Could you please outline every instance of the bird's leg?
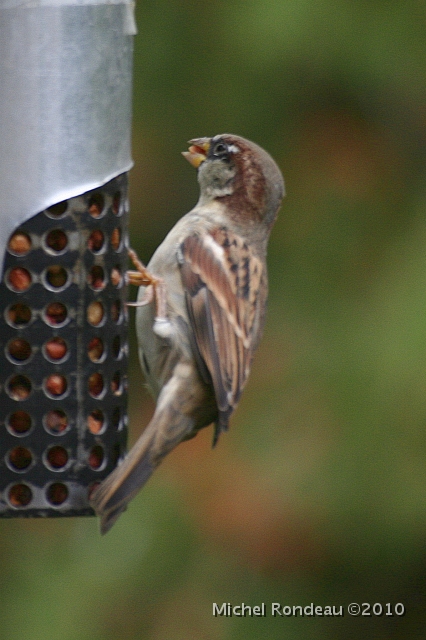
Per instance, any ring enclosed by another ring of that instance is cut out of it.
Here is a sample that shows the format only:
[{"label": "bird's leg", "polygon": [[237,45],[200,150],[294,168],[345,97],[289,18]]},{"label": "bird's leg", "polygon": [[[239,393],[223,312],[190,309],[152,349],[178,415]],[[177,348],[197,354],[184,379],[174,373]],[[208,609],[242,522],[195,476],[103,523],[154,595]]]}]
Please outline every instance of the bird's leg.
[{"label": "bird's leg", "polygon": [[137,302],[133,303],[128,303],[128,306],[143,306],[154,301],[155,307],[155,314],[154,331],[161,337],[169,337],[171,330],[171,325],[168,319],[167,314],[166,286],[163,279],[156,276],[148,271],[138,257],[135,251],[129,248],[128,254],[137,270],[135,271],[127,270],[127,282],[134,285],[147,287],[143,298]]},{"label": "bird's leg", "polygon": [[137,270],[135,271],[128,270],[126,274],[127,278],[127,283],[140,287],[145,285],[146,289],[143,300],[133,303],[128,303],[128,306],[143,306],[153,301],[154,297],[154,286],[157,280],[153,275],[149,273],[144,265],[139,259],[135,251],[129,248],[128,254]]}]

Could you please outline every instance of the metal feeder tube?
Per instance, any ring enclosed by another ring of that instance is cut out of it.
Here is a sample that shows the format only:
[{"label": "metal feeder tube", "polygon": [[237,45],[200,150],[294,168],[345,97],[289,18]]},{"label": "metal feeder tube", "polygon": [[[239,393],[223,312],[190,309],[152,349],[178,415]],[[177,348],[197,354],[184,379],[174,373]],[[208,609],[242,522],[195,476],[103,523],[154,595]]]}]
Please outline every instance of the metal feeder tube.
[{"label": "metal feeder tube", "polygon": [[2,151],[0,155],[0,221],[3,230],[0,245],[0,517],[92,515],[89,499],[92,488],[109,474],[125,451],[127,431],[127,315],[124,276],[127,265],[127,172],[131,166],[130,145],[132,45],[132,5],[126,3],[102,5],[89,2],[21,4],[15,0],[0,0],[0,127]]}]

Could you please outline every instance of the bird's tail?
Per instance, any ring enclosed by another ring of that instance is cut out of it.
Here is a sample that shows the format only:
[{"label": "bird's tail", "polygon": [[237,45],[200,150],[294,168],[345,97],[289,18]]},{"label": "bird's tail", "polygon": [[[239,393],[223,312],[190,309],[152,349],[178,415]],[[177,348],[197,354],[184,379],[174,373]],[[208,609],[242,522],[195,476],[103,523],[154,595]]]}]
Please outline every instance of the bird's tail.
[{"label": "bird's tail", "polygon": [[156,466],[151,459],[150,453],[153,437],[152,420],[146,429],[124,460],[100,485],[93,494],[90,501],[97,515],[101,517],[100,529],[102,534],[107,533],[121,514],[126,508],[128,503],[136,494],[149,478]]},{"label": "bird's tail", "polygon": [[187,379],[175,370],[175,374],[164,387],[158,399],[156,410],[152,419],[129,453],[119,465],[95,490],[90,500],[92,506],[97,514],[101,519],[101,534],[107,533],[131,500],[142,487],[163,458],[169,452],[192,432],[194,427],[194,420],[191,415],[191,406],[185,406],[185,386]]}]

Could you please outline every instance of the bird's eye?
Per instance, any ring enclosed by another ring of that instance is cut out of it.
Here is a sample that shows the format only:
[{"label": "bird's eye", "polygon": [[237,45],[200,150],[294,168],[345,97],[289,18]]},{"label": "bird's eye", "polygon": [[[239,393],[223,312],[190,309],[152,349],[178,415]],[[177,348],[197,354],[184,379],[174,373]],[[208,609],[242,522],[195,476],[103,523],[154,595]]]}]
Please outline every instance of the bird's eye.
[{"label": "bird's eye", "polygon": [[217,142],[212,150],[215,157],[222,158],[228,154],[228,148],[226,144],[222,142]]}]

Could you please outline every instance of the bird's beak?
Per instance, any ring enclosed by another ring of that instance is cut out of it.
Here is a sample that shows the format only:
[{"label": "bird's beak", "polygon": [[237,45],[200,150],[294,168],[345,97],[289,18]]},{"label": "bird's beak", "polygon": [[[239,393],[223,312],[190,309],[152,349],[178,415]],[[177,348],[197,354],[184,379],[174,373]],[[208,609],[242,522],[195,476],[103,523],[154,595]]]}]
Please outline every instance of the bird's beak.
[{"label": "bird's beak", "polygon": [[210,138],[200,138],[198,139],[194,139],[189,141],[190,146],[188,151],[182,152],[182,154],[190,163],[193,167],[198,168],[206,159],[210,146]]}]

